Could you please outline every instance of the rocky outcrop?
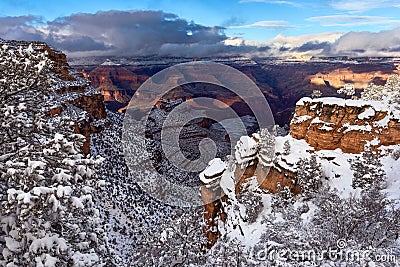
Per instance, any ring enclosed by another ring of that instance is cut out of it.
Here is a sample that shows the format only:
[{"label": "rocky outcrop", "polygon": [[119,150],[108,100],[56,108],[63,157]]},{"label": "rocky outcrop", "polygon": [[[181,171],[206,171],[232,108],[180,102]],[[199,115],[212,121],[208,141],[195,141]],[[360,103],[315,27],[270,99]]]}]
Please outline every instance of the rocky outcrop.
[{"label": "rocky outcrop", "polygon": [[391,105],[376,101],[346,100],[335,98],[326,98],[316,99],[304,98],[297,103],[295,115],[290,126],[290,134],[297,139],[303,139],[317,150],[333,150],[339,148],[346,153],[361,153],[364,149],[365,144],[369,143],[373,146],[386,146],[400,143],[400,119],[396,110],[391,108]]},{"label": "rocky outcrop", "polygon": [[[242,149],[238,146],[243,140],[243,143],[250,143],[249,147],[245,148],[241,151],[244,158],[240,160],[232,158],[226,163],[217,158],[211,161],[205,171],[200,174],[201,188],[201,196],[204,203],[204,217],[205,225],[203,229],[205,235],[208,240],[207,248],[211,248],[217,241],[220,236],[219,223],[220,221],[224,223],[227,219],[227,215],[224,211],[224,203],[229,203],[229,197],[226,193],[230,191],[237,195],[244,191],[244,184],[253,177],[257,177],[258,186],[266,192],[273,193],[278,193],[281,188],[288,187],[294,195],[301,193],[301,188],[295,183],[295,173],[279,165],[278,161],[271,166],[267,166],[260,161],[260,156],[256,148],[259,141],[257,137],[253,136],[252,138],[248,137],[241,139],[235,149],[237,151]],[[234,185],[234,189],[226,190],[227,179]],[[246,142],[246,139],[251,142]]]},{"label": "rocky outcrop", "polygon": [[[212,247],[220,235],[218,221],[226,222],[227,216],[224,212],[224,208],[232,197],[226,192],[233,192],[236,196],[248,188],[243,185],[252,178],[256,176],[258,187],[269,193],[278,193],[283,187],[288,187],[293,194],[300,194],[302,189],[296,182],[296,166],[300,158],[320,150],[335,150],[339,148],[343,153],[361,153],[367,143],[376,149],[380,146],[386,146],[400,144],[400,107],[396,93],[394,95],[384,96],[382,101],[348,100],[337,98],[322,98],[318,99],[304,98],[299,101],[296,106],[296,112],[290,126],[290,136],[278,137],[279,141],[279,150],[275,151],[275,160],[271,163],[263,164],[261,150],[257,144],[260,140],[261,134],[253,134],[253,137],[242,137],[235,148],[235,157],[233,167],[228,162],[222,171],[218,168],[223,163],[215,164],[215,160],[211,161],[208,168],[200,175],[200,179],[203,183],[201,192],[203,200],[206,204],[204,217],[206,225],[203,229],[209,241],[208,247]],[[294,139],[298,142],[295,149],[299,155],[284,154],[283,140],[289,141]],[[234,190],[224,190],[224,184],[227,176],[231,176],[234,184]]]},{"label": "rocky outcrop", "polygon": [[[256,176],[259,183],[259,187],[267,192],[274,193],[278,193],[279,191],[278,187],[289,187],[292,193],[297,194],[301,192],[301,188],[294,183],[295,179],[295,173],[292,172],[283,168],[274,167],[270,168],[264,168],[257,164],[257,159],[253,165],[249,166],[242,171],[240,171],[240,176],[236,178],[238,181],[235,186],[236,192],[234,193],[239,194],[243,190],[242,185],[250,178]],[[204,202],[204,220],[205,224],[203,227],[203,231],[208,241],[207,248],[211,248],[217,241],[220,236],[219,225],[219,221],[224,222],[226,221],[227,216],[224,211],[222,202],[227,201],[227,197],[223,193],[218,185],[211,186],[211,188],[202,183],[201,190],[201,195]],[[217,178],[216,181],[220,182],[220,177],[216,176],[214,177],[209,177],[209,179]],[[237,169],[241,169],[238,165]]]}]

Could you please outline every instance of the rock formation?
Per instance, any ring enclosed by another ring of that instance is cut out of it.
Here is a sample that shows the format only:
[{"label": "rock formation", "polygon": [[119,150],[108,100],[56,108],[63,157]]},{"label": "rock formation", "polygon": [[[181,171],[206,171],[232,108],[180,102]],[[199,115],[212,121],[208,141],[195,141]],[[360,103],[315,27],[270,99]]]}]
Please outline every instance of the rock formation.
[{"label": "rock formation", "polygon": [[[244,190],[242,185],[252,177],[256,177],[259,188],[270,193],[276,193],[284,187],[288,187],[293,194],[300,194],[302,190],[296,181],[296,170],[299,158],[304,158],[320,150],[332,150],[340,149],[338,153],[350,153],[361,154],[365,149],[365,145],[371,145],[376,151],[379,146],[388,146],[400,144],[400,99],[399,95],[400,79],[395,74],[391,80],[389,89],[388,83],[380,89],[388,91],[387,95],[383,94],[381,101],[371,100],[348,100],[332,97],[311,99],[307,97],[297,102],[295,114],[290,125],[290,136],[275,138],[280,140],[280,151],[275,151],[275,158],[272,163],[266,165],[261,153],[266,139],[262,139],[263,130],[251,137],[243,136],[235,148],[235,158],[222,169],[216,167],[223,165],[216,160],[211,161],[207,169],[199,176],[202,183],[201,193],[205,203],[204,214],[206,225],[203,229],[211,247],[215,244],[220,234],[218,221],[226,222],[227,216],[224,211],[224,202],[228,203]],[[294,156],[284,152],[283,140],[289,144],[289,140],[296,140],[298,146],[303,146],[300,152],[297,146]],[[328,161],[335,160],[335,155],[331,158],[326,151],[320,156]],[[337,178],[341,177],[340,170],[337,174],[331,170],[330,174]],[[340,160],[329,162],[342,168]],[[234,188],[226,191],[227,184],[231,184]],[[233,198],[228,194],[234,194]]]},{"label": "rock formation", "polygon": [[126,68],[117,64],[113,63],[109,60],[107,61],[88,73],[87,77],[91,82],[94,87],[99,90],[104,97],[104,101],[112,102],[127,103],[131,98],[136,90],[140,85],[137,75]]},{"label": "rock formation", "polygon": [[220,236],[219,221],[225,222],[227,216],[223,209],[224,203],[228,201],[229,194],[238,194],[243,191],[243,185],[252,177],[256,177],[259,187],[266,192],[275,193],[279,192],[279,188],[289,187],[292,193],[297,194],[301,192],[301,188],[295,183],[295,173],[286,169],[277,162],[270,166],[266,166],[262,161],[259,146],[260,139],[258,134],[254,134],[251,138],[246,136],[242,137],[235,149],[236,151],[235,159],[232,157],[228,157],[228,163],[223,162],[217,158],[211,161],[205,171],[200,174],[201,186],[201,195],[204,202],[204,216],[205,224],[203,230],[208,240],[207,248],[211,248],[215,244]]},{"label": "rock formation", "polygon": [[325,98],[317,99],[303,98],[297,103],[295,115],[290,126],[290,132],[292,136],[297,139],[303,139],[317,150],[333,150],[339,148],[346,153],[361,153],[364,149],[364,145],[370,142],[372,146],[386,146],[400,143],[400,119],[398,111],[392,110],[391,105],[376,101],[350,100],[345,100],[337,98]]},{"label": "rock formation", "polygon": [[378,83],[384,83],[391,74],[400,72],[397,70],[393,70],[392,72],[386,71],[372,71],[367,68],[359,69],[342,68],[338,68],[331,71],[319,72],[314,75],[308,76],[307,78],[310,82],[311,85],[319,87],[331,87],[339,89],[339,88],[343,87],[345,83],[350,83],[354,85],[356,89],[360,90],[366,87],[371,82]]}]

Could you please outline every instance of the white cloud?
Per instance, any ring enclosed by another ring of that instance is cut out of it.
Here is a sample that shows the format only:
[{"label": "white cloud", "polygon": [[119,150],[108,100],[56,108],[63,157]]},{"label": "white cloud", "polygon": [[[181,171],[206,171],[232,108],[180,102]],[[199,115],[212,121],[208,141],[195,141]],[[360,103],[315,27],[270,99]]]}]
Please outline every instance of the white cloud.
[{"label": "white cloud", "polygon": [[[330,46],[338,40],[344,34],[340,32],[323,32],[325,33],[313,34],[309,34],[297,36],[286,36],[282,34],[278,34],[275,38],[269,40],[263,41],[244,40],[244,38],[236,37],[225,40],[225,45],[245,47],[255,47],[252,51],[247,54],[251,55],[280,56],[287,56],[295,54],[322,55],[330,51]],[[264,48],[269,48],[261,52],[255,48]]]},{"label": "white cloud", "polygon": [[400,20],[396,20],[388,17],[378,16],[372,16],[350,15],[332,15],[330,16],[320,16],[308,18],[305,20],[313,22],[319,22],[323,26],[331,27],[335,26],[335,27],[339,26],[344,27],[363,26],[374,25],[387,25],[391,26],[400,25]]},{"label": "white cloud", "polygon": [[347,55],[356,56],[399,56],[400,52],[400,28],[396,28],[396,29],[374,33],[368,32],[351,32],[344,35],[331,45],[331,54]]},{"label": "white cloud", "polygon": [[293,28],[297,26],[290,25],[287,21],[279,20],[272,20],[270,21],[262,21],[256,22],[252,24],[243,25],[235,26],[230,26],[229,28],[243,29],[250,28],[259,28],[278,29],[284,29]]},{"label": "white cloud", "polygon": [[392,7],[399,7],[400,3],[400,1],[398,0],[356,0],[352,1],[344,0],[333,0],[330,2],[330,6],[334,8],[339,10],[343,10],[351,12],[361,12],[365,11],[379,8]]},{"label": "white cloud", "polygon": [[254,2],[263,3],[272,4],[287,5],[297,7],[303,6],[302,5],[302,4],[297,2],[282,0],[240,0],[240,3],[245,3]]},{"label": "white cloud", "polygon": [[312,42],[317,43],[332,43],[338,40],[343,34],[344,33],[338,32],[323,32],[325,33],[313,34],[308,34],[297,36],[286,36],[282,34],[277,35],[276,37],[268,41],[267,44],[276,46],[277,47],[284,47],[293,48],[300,47],[305,44],[308,43]]}]

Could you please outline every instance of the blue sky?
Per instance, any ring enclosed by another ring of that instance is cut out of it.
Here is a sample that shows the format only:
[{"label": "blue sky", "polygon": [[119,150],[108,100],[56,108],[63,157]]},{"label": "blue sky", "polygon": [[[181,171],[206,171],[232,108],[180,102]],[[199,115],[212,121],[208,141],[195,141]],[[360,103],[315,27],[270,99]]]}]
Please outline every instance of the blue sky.
[{"label": "blue sky", "polygon": [[81,0],[47,1],[1,0],[0,5],[0,16],[11,16],[32,15],[39,16],[48,21],[61,17],[81,12],[86,13],[94,13],[100,10],[158,10],[175,14],[184,19],[206,26],[221,26],[226,27],[225,33],[229,36],[242,36],[246,39],[263,41],[272,38],[280,33],[287,35],[298,35],[331,31],[374,31],[387,30],[400,26],[400,1],[302,1],[268,0],[168,0],[126,1],[122,0],[106,1]]},{"label": "blue sky", "polygon": [[[213,26],[225,28],[217,34],[229,38],[239,38],[247,41],[254,40],[260,43],[251,42],[250,45],[263,46],[275,46],[268,41],[273,39],[277,36],[296,37],[312,34],[331,33],[351,34],[355,37],[362,37],[354,33],[367,31],[371,34],[383,32],[382,36],[391,35],[386,32],[399,29],[400,25],[400,0],[363,0],[346,1],[342,0],[297,1],[287,0],[164,0],[160,1],[152,0],[132,1],[116,0],[112,1],[98,0],[31,1],[21,0],[1,0],[0,5],[0,16],[3,25],[0,25],[0,37],[17,39],[26,38],[37,38],[54,44],[61,38],[66,38],[65,32],[72,31],[61,18],[68,18],[72,21],[77,18],[74,14],[81,13],[94,14],[99,11],[108,11],[112,10],[125,11],[133,10],[142,11],[160,11],[164,14],[171,13],[177,16],[174,20],[179,19],[186,21],[186,25],[176,27],[184,27],[189,34],[192,22],[210,28],[202,30],[205,36],[209,36]],[[98,38],[89,32],[69,32],[70,40],[86,38],[84,43],[88,46],[93,43],[97,48],[110,49],[117,46],[109,40],[105,40],[103,34],[99,32],[103,37]],[[314,44],[319,43],[321,47],[328,41],[333,44],[340,36],[318,40],[318,36],[308,42],[304,38],[300,40],[280,40],[280,45],[284,46],[287,42],[295,42],[299,47],[303,44],[310,43]],[[399,50],[394,39],[386,47],[379,47],[375,44],[370,44],[367,49],[374,49],[378,51],[395,51]],[[365,49],[358,47],[358,41],[355,47],[335,45],[336,52],[348,49],[352,51],[361,51]],[[174,42],[165,37],[168,45],[182,43],[181,37]],[[64,22],[56,35],[55,22]],[[140,30],[153,31],[144,19],[143,23],[146,27]],[[96,20],[91,20],[92,25],[102,20],[101,16],[97,16]],[[87,24],[85,18],[79,17],[79,23]],[[288,44],[284,49],[293,49],[294,44]],[[26,17],[13,20],[9,17],[21,17]],[[249,46],[249,43],[240,43],[239,45]],[[164,22],[168,23],[169,18],[163,18]],[[27,19],[28,14],[35,17]],[[327,51],[326,47],[318,51]],[[215,43],[222,41],[215,38]],[[115,14],[113,21],[118,20]],[[72,47],[72,43],[64,47]],[[131,16],[136,16],[140,13],[135,13]],[[75,30],[80,28],[75,24]],[[28,30],[28,26],[35,27]],[[135,23],[142,25],[141,21]]]}]

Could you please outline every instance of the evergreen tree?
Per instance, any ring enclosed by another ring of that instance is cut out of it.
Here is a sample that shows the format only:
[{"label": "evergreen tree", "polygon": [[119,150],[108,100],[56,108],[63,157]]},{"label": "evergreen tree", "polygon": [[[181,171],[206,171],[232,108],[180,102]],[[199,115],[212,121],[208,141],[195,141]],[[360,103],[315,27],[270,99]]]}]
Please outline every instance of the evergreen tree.
[{"label": "evergreen tree", "polygon": [[350,97],[354,95],[355,93],[355,88],[353,84],[347,83],[346,83],[343,88],[338,89],[337,92],[339,94],[343,94],[346,96],[344,97],[349,96],[350,96]]},{"label": "evergreen tree", "polygon": [[314,99],[315,98],[319,98],[323,95],[322,94],[320,90],[313,90],[311,97]]},{"label": "evergreen tree", "polygon": [[271,203],[272,210],[275,212],[282,212],[295,202],[295,197],[293,193],[291,192],[290,188],[286,186],[282,188],[279,183],[277,186],[278,188],[278,192],[272,196]]},{"label": "evergreen tree", "polygon": [[322,167],[320,163],[318,163],[316,155],[312,153],[310,159],[302,159],[297,163],[296,176],[296,180],[298,184],[302,189],[302,194],[305,196],[309,196],[314,193],[318,192],[318,191],[322,185],[323,177]]},{"label": "evergreen tree", "polygon": [[397,96],[400,89],[400,77],[396,74],[389,76],[385,84],[386,85],[376,85],[372,83],[371,83],[365,88],[361,94],[361,98],[365,100],[374,100],[379,101],[383,99],[383,97],[384,97],[390,94],[397,94]]},{"label": "evergreen tree", "polygon": [[134,266],[187,266],[191,264],[194,266],[201,266],[205,261],[205,255],[203,251],[206,241],[201,225],[202,221],[202,212],[198,209],[190,210],[182,210],[182,213],[176,217],[171,218],[161,221],[159,231],[156,229],[143,229],[144,239],[138,246],[136,252]]},{"label": "evergreen tree", "polygon": [[291,150],[291,146],[289,140],[286,140],[284,143],[284,148],[283,146],[284,151],[283,154],[285,155],[289,155]]},{"label": "evergreen tree", "polygon": [[269,133],[268,129],[261,129],[260,134],[259,147],[259,151],[258,156],[262,165],[267,166],[272,166],[275,156],[275,137],[270,133]]},{"label": "evergreen tree", "polygon": [[363,189],[371,187],[373,184],[377,184],[378,186],[383,187],[385,179],[385,173],[382,168],[382,164],[376,154],[371,148],[367,148],[362,154],[361,156],[356,156],[354,160],[349,160],[351,166],[350,169],[353,170],[353,178],[352,185],[354,189],[358,187]]},{"label": "evergreen tree", "polygon": [[249,254],[244,245],[238,240],[234,238],[230,238],[225,236],[220,239],[220,241],[207,253],[206,257],[207,261],[205,266],[237,266],[241,267],[247,266],[251,266],[251,259]]}]

